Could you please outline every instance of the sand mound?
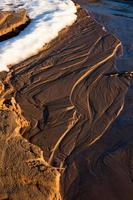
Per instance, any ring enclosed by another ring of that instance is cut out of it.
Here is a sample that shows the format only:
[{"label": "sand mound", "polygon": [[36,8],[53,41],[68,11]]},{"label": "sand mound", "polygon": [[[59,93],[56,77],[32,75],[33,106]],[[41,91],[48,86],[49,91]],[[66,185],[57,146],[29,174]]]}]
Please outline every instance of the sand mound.
[{"label": "sand mound", "polygon": [[20,200],[29,200],[33,199],[44,200],[60,200],[59,187],[60,174],[57,169],[52,167],[44,160],[43,153],[40,148],[34,145],[29,143],[27,140],[22,137],[22,133],[25,128],[29,126],[29,122],[22,116],[21,110],[19,106],[16,102],[14,98],[12,98],[13,88],[7,87],[9,88],[4,88],[0,91],[1,95],[0,102],[0,159],[0,199],[3,200],[9,199]]},{"label": "sand mound", "polygon": [[24,10],[20,10],[16,12],[6,11],[4,11],[0,12],[0,42],[10,38],[10,37],[15,36],[29,23],[29,18],[26,11]]}]

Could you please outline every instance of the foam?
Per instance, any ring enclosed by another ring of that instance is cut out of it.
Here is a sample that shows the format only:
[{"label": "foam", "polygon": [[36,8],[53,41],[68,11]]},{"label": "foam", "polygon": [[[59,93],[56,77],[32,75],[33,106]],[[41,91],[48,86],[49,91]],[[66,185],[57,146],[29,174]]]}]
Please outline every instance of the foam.
[{"label": "foam", "polygon": [[2,3],[0,3],[0,10],[7,11],[11,10],[26,9],[30,18],[32,19],[30,24],[17,36],[6,41],[2,42],[0,42],[0,71],[9,71],[8,66],[16,64],[38,53],[38,52],[45,44],[49,42],[53,39],[58,36],[59,31],[60,31],[67,26],[69,26],[73,24],[77,17],[75,13],[77,12],[76,8],[74,4],[71,0],[2,0]]}]

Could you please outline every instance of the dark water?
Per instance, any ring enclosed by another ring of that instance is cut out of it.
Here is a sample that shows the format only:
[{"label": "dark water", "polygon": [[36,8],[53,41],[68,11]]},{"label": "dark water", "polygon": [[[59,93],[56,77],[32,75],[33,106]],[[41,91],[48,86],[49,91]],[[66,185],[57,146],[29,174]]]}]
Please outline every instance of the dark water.
[{"label": "dark water", "polygon": [[113,0],[115,1],[109,0],[95,0],[95,1],[84,4],[85,8],[89,9],[98,22],[102,23],[105,28],[111,32],[111,33],[116,35],[121,41],[123,45],[123,56],[118,60],[117,65],[120,70],[133,70],[133,0]]},{"label": "dark water", "polygon": [[89,3],[90,8],[94,9],[96,12],[110,14],[112,15],[124,17],[131,18],[133,19],[133,0],[112,0],[114,1],[108,0],[96,0],[93,2]]}]

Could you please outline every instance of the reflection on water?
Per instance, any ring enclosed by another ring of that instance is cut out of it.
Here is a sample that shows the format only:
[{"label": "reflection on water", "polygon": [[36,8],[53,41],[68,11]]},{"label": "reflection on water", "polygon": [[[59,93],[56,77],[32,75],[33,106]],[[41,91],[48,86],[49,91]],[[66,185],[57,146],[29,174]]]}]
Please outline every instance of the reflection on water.
[{"label": "reflection on water", "polygon": [[92,15],[101,23],[105,26],[107,30],[108,30],[117,36],[121,41],[123,45],[124,52],[123,53],[123,57],[122,57],[118,60],[117,65],[120,70],[133,70],[133,22],[133,0],[93,0],[95,1],[90,0],[89,3],[85,4],[84,5],[85,8],[92,11]]}]

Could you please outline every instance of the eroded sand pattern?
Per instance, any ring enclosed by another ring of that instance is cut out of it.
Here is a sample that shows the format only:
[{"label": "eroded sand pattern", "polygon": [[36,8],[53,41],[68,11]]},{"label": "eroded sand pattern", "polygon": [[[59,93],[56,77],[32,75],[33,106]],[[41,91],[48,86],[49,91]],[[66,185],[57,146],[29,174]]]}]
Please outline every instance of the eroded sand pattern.
[{"label": "eroded sand pattern", "polygon": [[[45,200],[100,200],[132,200],[133,194],[132,172],[133,154],[131,142],[124,147],[119,144],[119,135],[115,133],[108,135],[108,129],[119,115],[123,109],[125,96],[130,85],[130,76],[123,74],[119,75],[115,66],[115,59],[121,50],[121,42],[112,35],[104,30],[102,26],[95,21],[87,12],[78,7],[76,22],[70,27],[68,27],[60,32],[59,36],[48,44],[46,49],[33,57],[23,62],[12,67],[10,72],[6,74],[1,73],[1,102],[0,141],[0,164],[0,199],[25,200]],[[118,75],[109,76],[114,73]]]}]

